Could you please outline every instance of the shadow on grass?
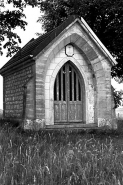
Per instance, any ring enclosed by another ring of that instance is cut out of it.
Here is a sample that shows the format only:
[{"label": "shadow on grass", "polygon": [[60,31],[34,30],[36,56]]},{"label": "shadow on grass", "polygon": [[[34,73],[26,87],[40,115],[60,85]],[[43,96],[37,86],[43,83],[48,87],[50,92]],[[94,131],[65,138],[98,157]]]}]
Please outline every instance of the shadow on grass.
[{"label": "shadow on grass", "polygon": [[123,136],[123,120],[117,120],[118,129],[116,130],[111,130],[104,127],[105,128],[97,129],[87,129],[79,130],[81,129],[70,130],[66,129],[56,130],[47,130],[43,129],[38,131],[30,130],[24,130],[21,126],[19,121],[12,120],[8,119],[0,119],[0,128],[1,132],[2,130],[6,133],[11,134],[11,133],[15,134],[15,137],[18,136],[22,138],[35,137],[42,139],[47,138],[47,142],[52,142],[54,141],[66,143],[69,141],[73,142],[73,143],[77,142],[77,141],[79,137],[84,138],[84,137],[89,138],[93,137],[103,139],[107,137],[115,138],[122,138]]}]

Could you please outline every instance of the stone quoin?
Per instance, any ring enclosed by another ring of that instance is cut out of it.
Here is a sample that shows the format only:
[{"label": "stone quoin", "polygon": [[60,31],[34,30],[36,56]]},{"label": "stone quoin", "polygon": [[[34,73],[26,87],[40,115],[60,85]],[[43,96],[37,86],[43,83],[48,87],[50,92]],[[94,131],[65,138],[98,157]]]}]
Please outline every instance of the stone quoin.
[{"label": "stone quoin", "polygon": [[51,31],[41,36],[36,39],[32,39],[0,69],[0,73],[3,77],[3,90],[4,88],[3,96],[4,118],[8,118],[20,120],[23,120],[24,125],[22,126],[26,129],[55,128],[71,128],[95,127],[99,127],[107,125],[111,128],[116,128],[114,109],[114,103],[111,84],[111,67],[116,64],[116,62],[109,52],[97,37],[88,25],[83,19],[84,18],[79,19],[78,16],[72,15],[58,27]]}]

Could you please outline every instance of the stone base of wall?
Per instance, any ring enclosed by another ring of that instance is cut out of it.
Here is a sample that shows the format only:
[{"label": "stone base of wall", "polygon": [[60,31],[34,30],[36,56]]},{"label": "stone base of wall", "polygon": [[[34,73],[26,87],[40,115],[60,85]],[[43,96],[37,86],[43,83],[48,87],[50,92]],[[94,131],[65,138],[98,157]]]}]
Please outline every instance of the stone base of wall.
[{"label": "stone base of wall", "polygon": [[[45,129],[46,128],[45,121],[44,119],[40,120],[40,119],[33,120],[29,119],[25,119],[23,123],[23,126],[24,130],[35,130],[37,131],[41,129]],[[108,119],[98,118],[98,127],[99,127],[116,130],[117,128],[117,123],[116,119],[112,119],[110,120]],[[91,130],[93,126],[94,125],[95,127],[95,124],[92,124],[92,126],[90,126]],[[82,126],[83,129],[85,127],[86,128],[85,124],[86,125],[85,123],[83,128]],[[62,126],[61,124],[61,128],[63,128]],[[76,129],[75,125],[74,126]]]},{"label": "stone base of wall", "polygon": [[45,128],[45,121],[43,118],[42,120],[38,119],[35,120],[27,119],[25,120],[24,120],[23,124],[24,130],[39,130]]},{"label": "stone base of wall", "polygon": [[113,130],[117,129],[117,122],[115,118],[113,119],[112,119],[98,118],[98,127],[106,127],[110,129],[115,129]]}]

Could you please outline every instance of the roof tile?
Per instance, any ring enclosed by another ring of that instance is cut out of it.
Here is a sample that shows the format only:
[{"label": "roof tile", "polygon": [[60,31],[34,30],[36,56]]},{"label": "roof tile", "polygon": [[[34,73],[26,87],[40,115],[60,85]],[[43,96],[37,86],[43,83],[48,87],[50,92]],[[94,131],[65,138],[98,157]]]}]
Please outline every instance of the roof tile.
[{"label": "roof tile", "polygon": [[79,17],[75,15],[71,15],[73,16],[67,17],[69,18],[65,20],[67,21],[65,21],[59,26],[49,32],[44,34],[40,36],[36,39],[32,39],[19,51],[1,68],[0,71],[1,74],[7,70],[10,69],[12,64],[15,63],[15,66],[17,62],[18,64],[18,61],[30,55],[34,55],[35,56],[40,52],[54,39],[70,24],[77,18]]}]

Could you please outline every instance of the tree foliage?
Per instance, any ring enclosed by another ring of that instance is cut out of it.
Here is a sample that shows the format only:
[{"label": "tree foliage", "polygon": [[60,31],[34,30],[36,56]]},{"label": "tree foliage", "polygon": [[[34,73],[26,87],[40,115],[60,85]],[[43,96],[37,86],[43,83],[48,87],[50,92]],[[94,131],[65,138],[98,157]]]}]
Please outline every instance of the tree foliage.
[{"label": "tree foliage", "polygon": [[5,7],[5,2],[1,0],[0,5],[0,55],[2,55],[4,49],[7,49],[7,56],[11,56],[18,51],[20,47],[19,48],[18,43],[21,43],[21,39],[18,34],[14,32],[14,30],[16,27],[20,27],[21,29],[25,30],[25,25],[26,27],[27,23],[28,22],[24,21],[25,16],[26,17],[23,12],[24,8],[28,5],[32,6],[33,7],[37,5],[37,1],[35,0],[7,0],[6,3],[7,4],[12,4],[14,8],[17,8],[14,10],[6,10]]},{"label": "tree foliage", "polygon": [[118,80],[123,81],[123,29],[123,1],[121,0],[45,0],[41,2],[40,7],[41,11],[45,14],[37,20],[43,24],[43,29],[47,32],[51,30],[63,22],[69,15],[76,14],[84,18],[91,28],[102,42],[116,59],[118,63],[115,67],[112,68],[112,77],[118,77]]},{"label": "tree foliage", "polygon": [[117,109],[115,108],[120,107],[118,106],[123,104],[122,95],[123,97],[123,91],[118,91],[114,90],[113,93],[115,106],[114,108]]}]

